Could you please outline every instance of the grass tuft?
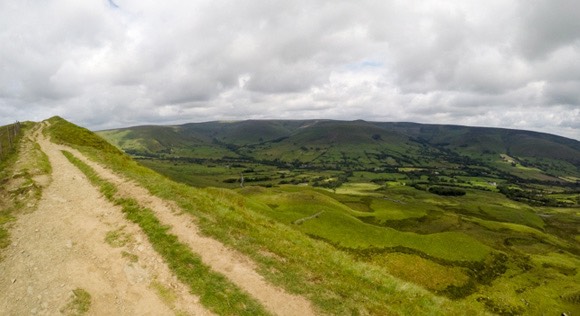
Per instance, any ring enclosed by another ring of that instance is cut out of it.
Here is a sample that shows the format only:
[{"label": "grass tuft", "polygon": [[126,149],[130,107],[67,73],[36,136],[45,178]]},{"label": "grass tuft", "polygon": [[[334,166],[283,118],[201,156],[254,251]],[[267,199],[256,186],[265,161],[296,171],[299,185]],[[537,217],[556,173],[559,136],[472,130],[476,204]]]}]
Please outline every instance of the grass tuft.
[{"label": "grass tuft", "polygon": [[89,311],[91,304],[91,295],[85,290],[81,288],[76,288],[78,289],[73,290],[69,301],[66,306],[61,309],[61,313],[71,316],[78,316],[85,315]]},{"label": "grass tuft", "polygon": [[123,227],[119,228],[119,229],[107,232],[105,238],[105,242],[106,242],[111,246],[116,248],[125,246],[126,245],[131,242],[132,242],[132,237],[128,234],[123,231]]},{"label": "grass tuft", "polygon": [[131,262],[133,263],[138,262],[139,258],[138,256],[132,253],[126,252],[127,251],[122,251],[121,253],[122,257],[126,258]]}]

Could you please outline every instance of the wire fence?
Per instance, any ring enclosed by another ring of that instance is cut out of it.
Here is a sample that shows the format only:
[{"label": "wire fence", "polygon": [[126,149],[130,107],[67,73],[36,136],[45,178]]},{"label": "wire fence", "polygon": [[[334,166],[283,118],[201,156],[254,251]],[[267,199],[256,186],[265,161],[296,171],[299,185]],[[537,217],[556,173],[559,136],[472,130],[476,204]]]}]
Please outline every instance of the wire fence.
[{"label": "wire fence", "polygon": [[13,151],[16,145],[16,141],[17,137],[21,130],[21,126],[20,122],[16,122],[16,123],[0,127],[0,161],[7,157],[9,153]]}]

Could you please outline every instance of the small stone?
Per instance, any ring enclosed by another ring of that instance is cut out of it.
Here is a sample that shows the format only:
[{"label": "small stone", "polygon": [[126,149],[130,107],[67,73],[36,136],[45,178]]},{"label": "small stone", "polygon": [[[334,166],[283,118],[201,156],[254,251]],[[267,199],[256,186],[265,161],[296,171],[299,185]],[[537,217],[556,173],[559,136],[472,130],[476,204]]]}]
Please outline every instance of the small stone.
[{"label": "small stone", "polygon": [[11,281],[12,285],[13,284],[16,282],[16,278],[13,278]]},{"label": "small stone", "polygon": [[39,229],[35,229],[35,232],[39,232]]},{"label": "small stone", "polygon": [[72,249],[73,244],[74,243],[70,240],[67,240],[66,243],[66,247],[70,249],[71,247]]}]

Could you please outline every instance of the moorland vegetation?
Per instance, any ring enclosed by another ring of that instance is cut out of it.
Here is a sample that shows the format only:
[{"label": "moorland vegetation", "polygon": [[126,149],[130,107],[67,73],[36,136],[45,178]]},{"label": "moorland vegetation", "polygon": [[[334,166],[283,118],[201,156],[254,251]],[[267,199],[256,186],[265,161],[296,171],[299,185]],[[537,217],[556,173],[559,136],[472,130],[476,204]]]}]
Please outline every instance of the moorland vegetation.
[{"label": "moorland vegetation", "polygon": [[176,181],[213,192],[226,192],[268,219],[312,240],[320,241],[355,260],[455,301],[483,307],[497,314],[531,314],[549,310],[560,311],[578,311],[580,251],[579,221],[580,191],[580,142],[548,134],[515,130],[404,123],[351,122],[322,120],[298,121],[258,121],[193,123],[179,126],[146,126],[98,132],[102,136],[142,164]]},{"label": "moorland vegetation", "polygon": [[[328,314],[436,314],[455,315],[491,313],[510,315],[552,312],[574,314],[580,311],[580,207],[580,144],[576,141],[551,135],[523,131],[398,123],[319,121],[260,121],[195,123],[178,126],[148,126],[98,132],[102,137],[55,116],[44,131],[53,141],[73,147],[100,164],[141,185],[154,195],[173,202],[196,220],[201,232],[250,257],[265,280],[310,300],[317,311]],[[218,314],[268,314],[259,304],[223,278],[207,269],[197,255],[182,245],[148,209],[117,195],[117,189],[70,153],[64,153],[112,201],[122,207],[128,219],[139,225],[179,278],[201,297],[204,305]],[[20,185],[33,177],[51,172],[45,156],[31,140],[23,139],[30,148],[27,159],[20,159],[17,148],[1,163],[2,194],[15,202],[0,213],[3,227],[14,219],[15,212],[34,206],[42,187],[21,185],[22,190],[12,190],[15,178]],[[37,123],[24,123],[23,128],[39,128]],[[9,243],[7,229],[2,238]]]}]

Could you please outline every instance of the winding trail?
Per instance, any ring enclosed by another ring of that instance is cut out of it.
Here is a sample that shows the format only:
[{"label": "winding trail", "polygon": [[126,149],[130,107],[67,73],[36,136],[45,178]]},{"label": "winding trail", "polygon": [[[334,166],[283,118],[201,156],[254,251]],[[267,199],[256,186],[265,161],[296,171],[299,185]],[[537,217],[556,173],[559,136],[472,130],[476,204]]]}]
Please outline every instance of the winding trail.
[{"label": "winding trail", "polygon": [[[58,315],[70,299],[74,289],[81,288],[90,293],[93,301],[88,315],[171,315],[176,313],[194,315],[212,315],[171,272],[160,256],[155,252],[138,226],[124,218],[121,208],[106,200],[84,175],[65,158],[60,150],[67,150],[89,165],[103,178],[117,186],[120,195],[133,198],[143,206],[150,208],[162,223],[171,227],[170,232],[200,256],[203,262],[217,272],[222,274],[259,301],[267,310],[276,315],[316,315],[310,301],[302,297],[288,293],[283,289],[271,284],[258,274],[255,264],[246,256],[225,246],[218,241],[201,235],[192,216],[183,212],[173,204],[152,195],[144,188],[114,173],[89,159],[77,150],[52,143],[38,131],[34,135],[34,140],[47,155],[52,166],[52,182],[45,187],[36,211],[19,216],[11,231],[12,244],[3,251],[4,260],[0,261],[0,315]],[[112,231],[120,231],[123,235],[132,236],[126,244],[116,248],[105,241],[106,234]],[[172,300],[163,299],[154,285],[161,286],[172,293]],[[136,262],[129,257],[138,258]]]},{"label": "winding trail", "polygon": [[227,247],[218,241],[201,235],[193,217],[183,212],[175,205],[150,194],[149,191],[135,183],[120,176],[89,159],[77,150],[67,149],[77,157],[95,170],[100,177],[114,184],[122,196],[130,197],[136,200],[143,206],[151,209],[162,223],[171,227],[169,232],[177,236],[179,240],[187,245],[203,259],[201,260],[215,271],[221,273],[261,303],[264,307],[275,315],[302,316],[315,315],[311,303],[303,297],[287,293],[284,289],[275,286],[269,283],[258,273],[255,264],[246,256]]},{"label": "winding trail", "polygon": [[[193,315],[211,315],[172,274],[161,258],[153,249],[138,227],[125,219],[120,208],[103,198],[99,191],[89,183],[85,176],[68,161],[60,151],[61,147],[43,139],[40,133],[36,132],[34,137],[48,157],[52,167],[52,181],[44,189],[36,210],[19,216],[10,231],[12,244],[3,250],[3,259],[0,264],[0,315],[57,315],[69,303],[74,289],[81,288],[91,294],[91,306],[88,315],[172,315],[178,312]],[[132,236],[132,240],[122,247],[114,248],[104,240],[108,232],[119,229]],[[176,295],[174,301],[163,300],[151,284],[161,284]],[[123,256],[123,252],[137,255],[136,263]]]}]

